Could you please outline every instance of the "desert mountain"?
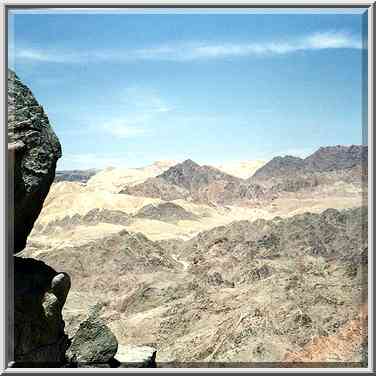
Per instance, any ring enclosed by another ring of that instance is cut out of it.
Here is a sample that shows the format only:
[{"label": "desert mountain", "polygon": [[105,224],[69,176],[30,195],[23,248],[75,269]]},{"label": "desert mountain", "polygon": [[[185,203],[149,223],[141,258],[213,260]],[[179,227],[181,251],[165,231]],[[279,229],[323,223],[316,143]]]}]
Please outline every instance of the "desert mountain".
[{"label": "desert mountain", "polygon": [[[257,174],[265,177],[245,180],[230,175],[210,166],[202,166],[190,160],[177,164],[171,161],[161,162],[139,169],[105,169],[93,176],[86,184],[66,181],[52,184],[51,188],[30,238],[31,242],[53,244],[57,243],[66,244],[74,243],[79,239],[84,242],[115,233],[123,229],[143,233],[154,240],[177,238],[187,239],[204,230],[238,220],[253,220],[257,218],[269,219],[275,216],[285,217],[308,211],[318,213],[328,208],[348,208],[361,205],[367,191],[366,184],[360,184],[363,170],[359,162],[367,157],[367,148],[355,147],[332,147],[322,148],[305,160],[294,157],[276,157],[259,170]],[[329,153],[332,157],[331,165],[348,168],[325,172],[302,172],[313,164],[317,170],[329,169],[322,162]],[[61,237],[60,231],[69,231],[69,236]],[[96,217],[91,218],[91,213],[98,213]],[[141,179],[142,183],[137,183],[137,179]],[[52,230],[54,237],[49,236]]]},{"label": "desert mountain", "polygon": [[338,145],[336,146],[320,147],[318,150],[304,160],[305,167],[308,171],[319,172],[323,172],[348,169],[358,166],[365,166],[368,162],[368,146],[357,145],[345,146]]},{"label": "desert mountain", "polygon": [[56,171],[55,178],[54,182],[63,182],[61,181],[78,182],[85,183],[93,176],[101,170],[95,169],[89,169],[87,170],[64,170]]},{"label": "desert mountain", "polygon": [[304,190],[313,191],[322,189],[317,187],[339,184],[347,184],[349,189],[355,185],[361,190],[366,174],[365,165],[367,161],[367,147],[352,145],[354,146],[337,146],[321,148],[305,159],[291,156],[276,157],[257,170],[251,178],[245,180],[225,173],[211,166],[201,166],[191,160],[187,160],[168,169],[161,174],[140,184],[132,185],[126,185],[120,192],[135,196],[150,197],[157,198],[168,201],[180,199],[212,205],[253,205],[257,203],[270,201],[289,193],[294,193]]},{"label": "desert mountain", "polygon": [[148,179],[144,183],[132,186],[126,186],[120,193],[138,196],[159,198],[168,201],[180,199],[212,205],[220,205],[233,204],[241,200],[245,199],[249,200],[258,199],[262,200],[267,193],[258,184],[247,183],[242,179],[236,177],[225,173],[213,167],[204,165],[202,166],[189,159],[170,168],[155,178]]},{"label": "desert mountain", "polygon": [[233,182],[237,183],[241,181],[240,179],[227,174],[211,166],[201,166],[189,159],[170,168],[160,175],[158,177],[171,184],[173,184],[186,189],[191,192],[198,191],[214,182],[219,181]]},{"label": "desert mountain", "polygon": [[279,177],[284,177],[298,173],[304,169],[304,160],[298,157],[291,156],[287,156],[281,157],[282,156],[277,156],[263,166],[254,173],[253,178],[264,179],[274,178]]},{"label": "desert mountain", "polygon": [[322,147],[308,157],[304,159],[292,156],[276,157],[257,170],[249,180],[258,182],[267,180],[286,179],[316,174],[319,176],[330,176],[330,173],[341,172],[345,175],[347,173],[351,175],[361,171],[362,167],[366,167],[368,160],[368,147],[359,145],[344,146],[339,145],[335,146]]}]

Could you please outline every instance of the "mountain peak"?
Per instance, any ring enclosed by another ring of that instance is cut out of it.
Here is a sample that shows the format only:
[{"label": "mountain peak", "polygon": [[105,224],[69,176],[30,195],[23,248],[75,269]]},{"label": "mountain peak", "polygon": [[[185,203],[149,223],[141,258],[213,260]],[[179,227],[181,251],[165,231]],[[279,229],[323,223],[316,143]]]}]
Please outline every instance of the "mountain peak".
[{"label": "mountain peak", "polygon": [[298,157],[296,157],[289,155],[284,156],[277,156],[272,159],[262,167],[256,171],[253,177],[258,178],[266,178],[283,176],[287,173],[298,171],[304,168],[304,160]]},{"label": "mountain peak", "polygon": [[200,167],[200,165],[195,162],[194,161],[190,159],[187,159],[185,160],[179,164],[178,165],[186,166],[195,167]]},{"label": "mountain peak", "polygon": [[329,171],[349,168],[367,161],[367,157],[368,147],[361,145],[353,145],[349,146],[339,145],[331,146],[321,147],[315,152],[309,156],[304,160],[306,167],[311,170],[322,171]]}]

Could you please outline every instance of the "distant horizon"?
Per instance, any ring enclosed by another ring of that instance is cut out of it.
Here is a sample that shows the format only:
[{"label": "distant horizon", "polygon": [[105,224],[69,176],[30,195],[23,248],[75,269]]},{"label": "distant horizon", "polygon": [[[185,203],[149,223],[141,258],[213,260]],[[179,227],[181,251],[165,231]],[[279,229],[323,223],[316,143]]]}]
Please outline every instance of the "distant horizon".
[{"label": "distant horizon", "polygon": [[367,143],[367,134],[363,135],[362,80],[362,63],[364,56],[364,17],[359,11],[299,13],[294,12],[272,13],[175,13],[95,12],[91,14],[73,12],[19,11],[10,11],[9,30],[9,66],[31,90],[45,110],[62,145],[63,155],[58,164],[58,171],[114,167],[135,168],[149,165],[158,160],[185,160],[189,158],[200,164],[215,165],[257,160],[268,160],[279,155],[307,156],[322,146],[360,144]]},{"label": "distant horizon", "polygon": [[187,158],[182,160],[177,160],[161,159],[153,161],[144,165],[131,166],[122,166],[110,165],[99,168],[91,167],[79,169],[60,169],[57,167],[56,171],[58,172],[71,171],[75,170],[80,171],[90,170],[94,170],[119,169],[123,168],[126,169],[136,169],[143,168],[154,165],[158,163],[163,163],[172,162],[178,164],[182,163],[188,160],[191,160],[196,163],[202,166],[205,165],[216,167],[223,165],[228,165],[245,163],[260,162],[264,162],[266,163],[276,157],[288,157],[286,156],[298,157],[304,159],[306,158],[315,152],[321,147],[332,147],[341,146],[345,147],[356,146],[368,147],[368,145],[358,144],[349,144],[345,145],[341,144],[334,145],[322,145],[318,148],[307,154],[303,155],[296,155],[283,153],[275,155],[270,158],[266,158],[264,159],[260,158],[241,160],[230,160],[222,162],[212,164],[206,163],[200,163],[195,160],[191,158]]}]

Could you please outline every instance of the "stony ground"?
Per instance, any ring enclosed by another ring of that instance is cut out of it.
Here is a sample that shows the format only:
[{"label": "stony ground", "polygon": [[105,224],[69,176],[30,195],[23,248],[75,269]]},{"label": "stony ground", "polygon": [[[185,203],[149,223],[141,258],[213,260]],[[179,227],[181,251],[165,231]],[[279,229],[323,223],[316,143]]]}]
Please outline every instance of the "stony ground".
[{"label": "stony ground", "polygon": [[103,306],[101,315],[113,330],[121,345],[151,345],[158,349],[157,361],[163,365],[202,364],[211,362],[268,364],[272,362],[303,361],[329,362],[362,361],[364,357],[365,318],[361,315],[367,302],[364,292],[367,285],[366,233],[367,211],[359,208],[340,211],[330,209],[318,214],[303,214],[271,220],[238,221],[203,232],[189,240],[152,241],[142,234],[120,230],[116,233],[75,246],[45,248],[28,246],[24,256],[36,255],[53,267],[67,272],[72,277],[72,287],[63,313],[71,336],[88,313],[88,308],[97,303]]}]

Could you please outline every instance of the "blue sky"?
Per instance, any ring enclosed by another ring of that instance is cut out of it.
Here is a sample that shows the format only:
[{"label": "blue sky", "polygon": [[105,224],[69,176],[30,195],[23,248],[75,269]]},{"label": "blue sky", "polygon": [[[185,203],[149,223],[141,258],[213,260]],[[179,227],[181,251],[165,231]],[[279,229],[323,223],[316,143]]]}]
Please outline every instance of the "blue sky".
[{"label": "blue sky", "polygon": [[360,12],[314,13],[205,13],[109,13],[97,12],[89,13],[18,12],[11,15],[9,22],[9,64],[31,89],[46,111],[63,147],[63,158],[59,161],[58,169],[66,169],[114,166],[137,167],[163,159],[181,160],[191,158],[199,163],[216,164],[233,161],[264,159],[287,154],[305,156],[322,145],[362,144],[362,37],[362,16]]}]

